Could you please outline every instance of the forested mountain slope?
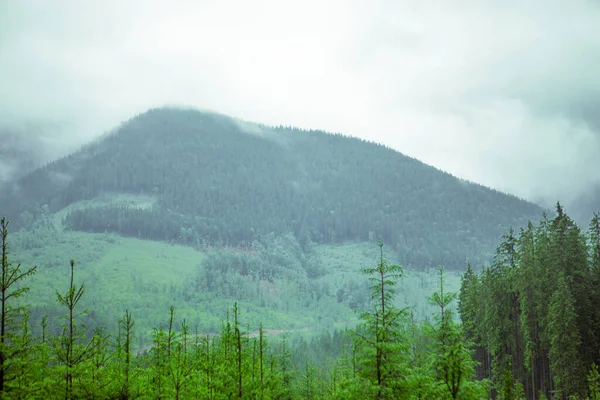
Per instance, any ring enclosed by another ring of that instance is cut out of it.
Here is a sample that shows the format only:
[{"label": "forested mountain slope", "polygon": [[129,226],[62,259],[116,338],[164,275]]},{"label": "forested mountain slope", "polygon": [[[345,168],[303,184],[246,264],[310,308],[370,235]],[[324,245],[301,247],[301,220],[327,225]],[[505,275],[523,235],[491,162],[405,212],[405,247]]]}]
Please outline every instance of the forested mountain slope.
[{"label": "forested mountain slope", "polygon": [[477,265],[490,260],[495,244],[509,226],[524,226],[529,219],[539,219],[543,209],[531,203],[475,184],[466,182],[386,147],[350,137],[282,127],[274,128],[238,121],[218,114],[184,109],[161,108],[150,110],[124,123],[112,133],[72,154],[38,169],[17,181],[0,195],[1,213],[8,216],[16,226],[29,226],[44,213],[56,212],[74,203],[112,193],[132,193],[155,197],[152,208],[141,208],[107,205],[73,209],[64,219],[69,229],[100,232],[111,231],[147,239],[175,241],[196,246],[211,245],[249,246],[254,239],[269,233],[281,234],[291,232],[303,243],[309,239],[319,243],[339,243],[379,237],[399,252],[403,265],[433,266],[441,263],[450,268],[463,268],[468,260]]}]

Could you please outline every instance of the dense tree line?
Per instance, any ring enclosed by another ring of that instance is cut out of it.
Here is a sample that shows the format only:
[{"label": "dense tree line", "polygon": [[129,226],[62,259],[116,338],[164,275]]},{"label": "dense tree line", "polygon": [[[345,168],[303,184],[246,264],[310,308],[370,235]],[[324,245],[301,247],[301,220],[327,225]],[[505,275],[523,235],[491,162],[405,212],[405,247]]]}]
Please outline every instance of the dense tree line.
[{"label": "dense tree line", "polygon": [[581,398],[588,392],[590,380],[595,382],[596,392],[591,398],[598,398],[600,379],[596,368],[600,363],[600,266],[600,218],[597,213],[591,222],[587,235],[568,216],[561,205],[557,203],[555,219],[544,217],[536,227],[531,223],[517,233],[510,229],[498,248],[494,263],[476,274],[470,266],[463,278],[460,294],[460,312],[468,338],[475,347],[479,378],[490,378],[498,392],[506,398],[546,399],[551,398],[564,399]]},{"label": "dense tree line", "polygon": [[292,233],[301,241],[310,238],[319,243],[338,243],[380,237],[401,253],[403,265],[425,267],[443,264],[450,268],[461,268],[467,259],[478,265],[491,258],[496,241],[510,225],[519,226],[542,213],[540,208],[530,203],[456,178],[383,146],[348,137],[285,127],[272,128],[241,122],[219,115],[191,110],[153,109],[126,122],[114,132],[70,155],[28,174],[0,194],[0,203],[16,227],[29,226],[46,213],[52,213],[78,201],[116,192],[153,196],[157,201],[152,209],[138,209],[113,206],[73,210],[65,220],[70,229],[98,232],[111,231],[131,236],[193,244],[203,243],[249,246],[259,235]]}]

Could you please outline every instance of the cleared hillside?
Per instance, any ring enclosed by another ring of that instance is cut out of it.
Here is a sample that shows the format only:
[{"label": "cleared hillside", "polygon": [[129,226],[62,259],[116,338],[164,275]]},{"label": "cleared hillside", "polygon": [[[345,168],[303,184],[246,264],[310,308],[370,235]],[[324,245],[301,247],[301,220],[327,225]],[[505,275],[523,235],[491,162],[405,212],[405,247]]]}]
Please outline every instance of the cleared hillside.
[{"label": "cleared hillside", "polygon": [[[262,324],[265,328],[286,331],[307,330],[312,333],[353,325],[356,321],[355,311],[368,305],[368,282],[360,269],[377,263],[378,249],[376,244],[309,245],[304,251],[292,235],[263,237],[250,252],[229,248],[211,248],[201,252],[185,246],[107,234],[62,231],[55,226],[53,217],[39,222],[34,231],[13,233],[10,237],[10,259],[26,268],[37,265],[37,273],[27,280],[31,289],[22,302],[31,306],[31,326],[37,333],[42,318],[47,314],[51,323],[48,329],[55,334],[61,334],[60,319],[64,312],[56,302],[56,290],[61,291],[69,284],[69,259],[76,261],[76,282],[85,283],[86,291],[81,307],[91,311],[83,317],[91,333],[100,324],[112,332],[117,330],[118,318],[127,310],[135,314],[137,329],[136,342],[142,347],[152,342],[152,328],[165,325],[170,306],[174,306],[178,314],[201,332],[217,333],[228,310],[237,300],[252,331]],[[437,282],[435,271],[418,271],[406,268],[406,276],[399,284],[398,305],[411,307],[416,318],[421,321],[435,309],[427,303],[427,298],[435,289]],[[448,288],[455,291],[459,286],[459,273],[448,273]],[[398,261],[395,254],[386,251],[386,256],[392,262]]]}]

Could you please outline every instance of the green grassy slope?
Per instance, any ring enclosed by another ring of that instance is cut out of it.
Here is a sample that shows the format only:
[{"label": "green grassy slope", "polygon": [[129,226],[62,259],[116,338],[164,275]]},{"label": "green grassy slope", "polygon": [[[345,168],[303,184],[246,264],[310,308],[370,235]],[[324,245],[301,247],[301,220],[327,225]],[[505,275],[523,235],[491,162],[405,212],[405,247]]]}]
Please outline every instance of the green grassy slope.
[{"label": "green grassy slope", "polygon": [[[32,305],[32,322],[35,327],[44,314],[50,315],[50,328],[57,332],[60,328],[60,315],[64,312],[56,307],[56,289],[63,293],[68,286],[69,259],[76,260],[76,281],[85,283],[87,289],[81,306],[89,310],[86,320],[89,325],[103,324],[111,331],[116,331],[118,318],[127,308],[137,319],[138,344],[142,346],[150,343],[152,328],[166,324],[170,305],[174,306],[179,320],[184,318],[201,332],[214,332],[218,330],[228,308],[237,300],[240,304],[240,309],[252,332],[262,323],[265,328],[276,330],[306,331],[317,333],[327,329],[351,326],[357,321],[354,309],[364,307],[367,301],[366,278],[360,274],[361,268],[377,263],[378,247],[373,243],[360,243],[333,245],[315,245],[313,257],[322,271],[318,276],[310,278],[296,272],[272,280],[251,278],[232,270],[227,270],[223,278],[236,289],[227,293],[218,285],[207,291],[203,285],[206,268],[212,268],[206,262],[207,258],[221,257],[225,254],[238,254],[238,250],[222,249],[210,249],[203,253],[189,247],[161,242],[124,237],[115,234],[83,233],[57,229],[56,222],[59,216],[51,216],[33,232],[22,231],[10,234],[11,261],[25,266],[38,265],[38,272],[27,282],[31,290],[22,301]],[[437,283],[435,271],[420,271],[411,268],[406,270],[406,277],[398,287],[398,304],[414,306],[415,316],[422,319],[432,311],[425,298],[434,290]],[[448,289],[458,289],[459,278],[456,273],[448,273]],[[390,251],[385,253],[389,261],[397,261],[397,255]],[[247,287],[256,287],[256,294],[248,291]]]}]

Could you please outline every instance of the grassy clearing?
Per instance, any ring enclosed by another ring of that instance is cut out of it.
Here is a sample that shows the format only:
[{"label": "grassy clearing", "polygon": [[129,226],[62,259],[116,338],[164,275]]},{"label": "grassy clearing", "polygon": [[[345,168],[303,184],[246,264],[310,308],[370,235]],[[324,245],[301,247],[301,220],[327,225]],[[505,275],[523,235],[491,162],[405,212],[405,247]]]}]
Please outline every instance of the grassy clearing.
[{"label": "grassy clearing", "polygon": [[[339,297],[354,296],[358,287],[367,285],[366,277],[360,273],[362,268],[376,264],[378,260],[378,247],[370,243],[358,243],[333,246],[317,246],[316,250],[327,274],[315,280],[325,289],[325,295],[310,307],[306,306],[301,295],[290,282],[281,283],[277,289],[286,297],[283,306],[276,308],[261,307],[259,302],[242,301],[213,292],[207,293],[196,293],[193,288],[205,254],[188,247],[109,234],[97,234],[57,230],[50,222],[45,228],[40,228],[34,232],[18,232],[11,235],[11,260],[24,266],[38,265],[38,272],[28,281],[31,291],[23,300],[34,307],[33,323],[45,313],[55,317],[51,322],[55,330],[59,329],[58,315],[63,312],[57,309],[56,290],[64,292],[68,286],[69,259],[76,260],[76,281],[85,283],[87,289],[81,307],[89,309],[88,318],[104,325],[111,331],[116,331],[118,319],[127,308],[137,320],[139,346],[150,344],[152,328],[166,325],[170,305],[175,307],[178,324],[185,318],[192,328],[202,332],[217,332],[234,301],[238,301],[244,326],[251,332],[261,325],[275,333],[283,330],[318,333],[325,329],[351,327],[357,322],[356,313],[343,301],[335,301]],[[437,287],[437,271],[420,271],[405,269],[406,276],[397,286],[397,301],[399,306],[412,306],[415,317],[421,320],[436,310],[427,304],[427,298]],[[461,281],[457,273],[448,273],[446,278],[447,290],[457,290]],[[389,262],[396,262],[395,253],[385,252]]]}]

